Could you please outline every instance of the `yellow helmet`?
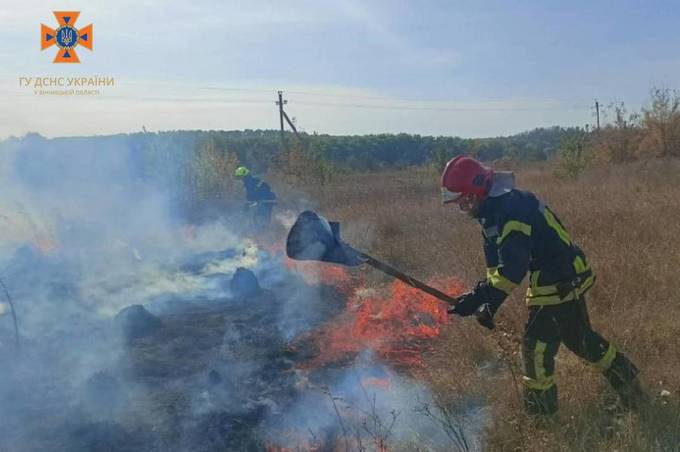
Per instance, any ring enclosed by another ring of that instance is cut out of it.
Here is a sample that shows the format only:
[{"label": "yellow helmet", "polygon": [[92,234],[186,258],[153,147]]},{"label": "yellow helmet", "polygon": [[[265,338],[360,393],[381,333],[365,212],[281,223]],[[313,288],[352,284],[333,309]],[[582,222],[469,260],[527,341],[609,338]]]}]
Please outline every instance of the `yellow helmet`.
[{"label": "yellow helmet", "polygon": [[249,174],[250,173],[249,169],[243,166],[236,168],[234,175],[235,173],[235,177],[243,177]]}]

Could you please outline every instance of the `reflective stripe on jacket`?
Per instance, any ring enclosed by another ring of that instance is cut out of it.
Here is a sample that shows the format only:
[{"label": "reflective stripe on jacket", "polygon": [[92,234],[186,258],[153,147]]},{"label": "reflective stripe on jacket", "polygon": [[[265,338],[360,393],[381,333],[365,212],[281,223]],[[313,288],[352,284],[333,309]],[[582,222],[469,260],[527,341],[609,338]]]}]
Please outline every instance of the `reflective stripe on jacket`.
[{"label": "reflective stripe on jacket", "polygon": [[575,245],[559,220],[551,210],[531,193],[514,189],[508,193],[497,197],[487,198],[481,205],[478,217],[483,229],[484,247],[487,266],[487,283],[506,296],[521,283],[526,273],[530,271],[530,282],[526,297],[527,305],[555,305],[577,298],[592,287],[595,279],[582,251]]}]

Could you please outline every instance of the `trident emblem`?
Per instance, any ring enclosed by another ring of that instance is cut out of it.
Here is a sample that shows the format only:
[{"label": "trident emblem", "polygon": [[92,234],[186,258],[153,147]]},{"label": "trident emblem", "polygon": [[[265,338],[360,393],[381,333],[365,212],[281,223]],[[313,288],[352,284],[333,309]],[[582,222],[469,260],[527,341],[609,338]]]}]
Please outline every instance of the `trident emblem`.
[{"label": "trident emblem", "polygon": [[80,12],[74,11],[55,11],[53,12],[60,26],[55,30],[41,23],[41,51],[55,44],[59,49],[53,63],[80,63],[74,47],[82,46],[92,51],[93,35],[93,26],[91,24],[79,29],[75,28],[75,23],[79,16]]},{"label": "trident emblem", "polygon": [[64,27],[60,29],[61,39],[60,39],[65,45],[65,47],[71,47],[71,45],[73,41],[73,36],[74,34],[73,29]]}]

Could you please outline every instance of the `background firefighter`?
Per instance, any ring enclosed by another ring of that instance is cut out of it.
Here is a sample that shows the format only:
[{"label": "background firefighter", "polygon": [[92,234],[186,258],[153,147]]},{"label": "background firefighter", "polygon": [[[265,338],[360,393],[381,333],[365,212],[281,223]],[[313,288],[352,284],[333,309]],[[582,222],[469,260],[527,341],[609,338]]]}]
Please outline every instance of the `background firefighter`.
[{"label": "background firefighter", "polygon": [[262,232],[267,229],[270,223],[272,214],[273,207],[276,202],[276,196],[273,192],[269,184],[251,174],[248,168],[242,166],[235,169],[235,176],[242,179],[246,195],[247,209],[252,216],[256,232]]},{"label": "background firefighter", "polygon": [[464,212],[478,220],[482,228],[487,269],[487,277],[476,285],[475,289],[463,296],[460,303],[450,312],[464,316],[475,314],[480,324],[489,328],[493,327],[492,318],[510,292],[521,283],[526,273],[530,271],[529,286],[526,297],[529,313],[522,342],[524,397],[525,407],[530,414],[554,414],[558,408],[557,389],[554,380],[554,359],[561,342],[577,355],[601,370],[619,397],[621,404],[629,409],[641,401],[642,393],[637,376],[638,370],[626,357],[592,328],[588,316],[584,294],[594,285],[595,277],[582,251],[574,243],[556,215],[532,193],[515,189],[513,173],[495,172],[471,157],[460,156],[449,161],[442,175],[441,187],[444,204],[455,203]]}]

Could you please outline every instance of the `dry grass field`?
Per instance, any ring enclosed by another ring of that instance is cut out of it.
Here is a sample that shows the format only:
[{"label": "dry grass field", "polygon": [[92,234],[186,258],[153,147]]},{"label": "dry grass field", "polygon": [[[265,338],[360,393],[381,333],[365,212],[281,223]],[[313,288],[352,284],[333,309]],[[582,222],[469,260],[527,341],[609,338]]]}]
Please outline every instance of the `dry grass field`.
[{"label": "dry grass field", "polygon": [[[519,343],[526,314],[523,299],[524,288],[517,289],[498,312],[496,330],[490,333],[469,319],[452,318],[419,374],[443,400],[453,400],[461,394],[477,395],[491,407],[490,420],[484,441],[486,450],[557,451],[680,451],[680,276],[680,160],[648,160],[643,162],[589,168],[576,180],[559,180],[549,165],[519,165],[515,170],[519,187],[533,191],[557,213],[577,243],[584,249],[599,280],[587,299],[594,328],[626,352],[642,370],[641,379],[652,400],[645,409],[613,421],[602,409],[609,390],[604,379],[564,348],[558,353],[556,377],[560,394],[559,422],[554,425],[536,425],[523,415],[518,398],[519,383]],[[300,187],[322,215],[342,223],[344,240],[426,281],[438,276],[455,276],[471,287],[484,273],[481,236],[476,222],[439,203],[438,172],[429,168],[338,175],[327,185]],[[381,284],[381,276],[376,274],[371,283]],[[298,194],[282,197],[287,200],[300,199]]]}]

